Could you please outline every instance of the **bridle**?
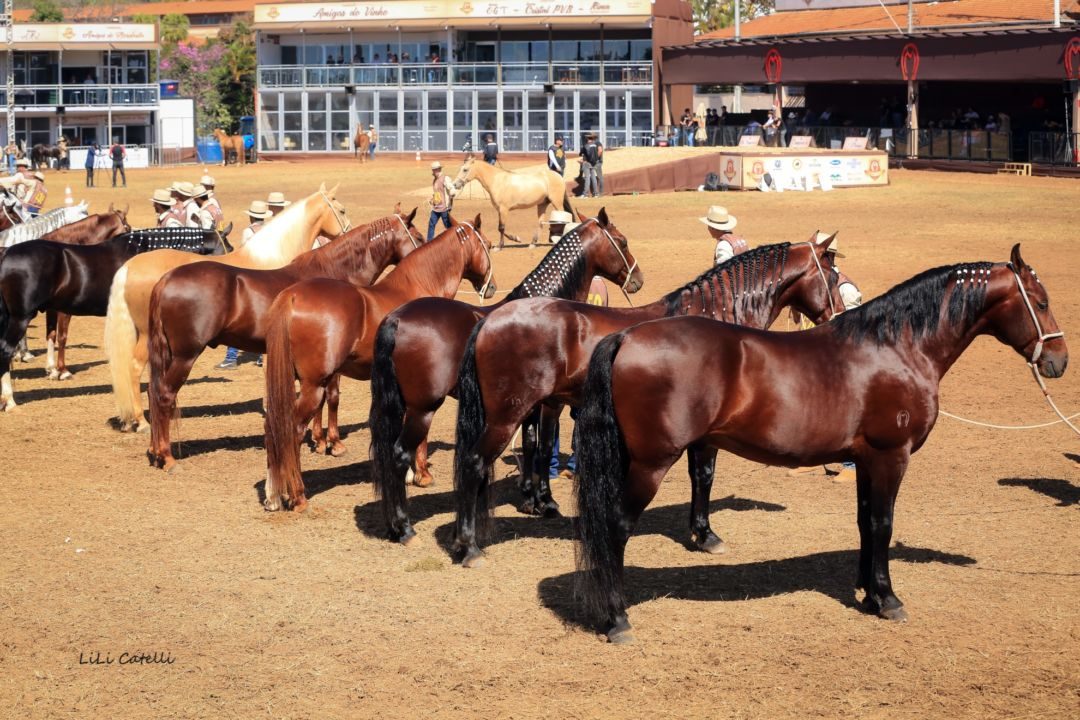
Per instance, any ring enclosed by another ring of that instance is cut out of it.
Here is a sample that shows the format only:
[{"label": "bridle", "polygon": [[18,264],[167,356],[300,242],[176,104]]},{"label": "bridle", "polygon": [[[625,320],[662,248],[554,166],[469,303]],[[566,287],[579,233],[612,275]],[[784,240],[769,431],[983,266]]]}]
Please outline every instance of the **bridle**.
[{"label": "bridle", "polygon": [[[806,243],[810,247],[811,255],[815,263],[818,274],[824,285],[826,294],[828,299],[831,316],[835,317],[837,314],[831,290],[819,258],[816,252],[817,243],[808,240]],[[826,247],[826,252],[829,250]]]},{"label": "bridle", "polygon": [[620,287],[620,290],[631,307],[635,307],[626,290],[630,282],[634,271],[637,267],[637,261],[635,257],[633,263],[630,262],[611,234],[605,227],[601,226],[599,222],[595,217],[591,219],[596,222],[597,226],[609,240],[624,263],[626,270],[626,278]]},{"label": "bridle", "polygon": [[351,228],[351,222],[343,212],[339,214],[331,200],[324,191],[320,190],[319,193],[327,204],[338,223],[342,234],[348,232]]},{"label": "bridle", "polygon": [[467,227],[472,231],[476,238],[478,243],[483,249],[488,261],[489,267],[484,282],[478,292],[482,304],[485,298],[493,277],[493,262],[489,250],[485,241],[473,225],[467,222],[459,222],[454,229],[463,247],[465,246],[465,238],[467,234],[461,226]]},{"label": "bridle", "polygon": [[1031,318],[1038,337],[1032,356],[1028,362],[1029,366],[1033,367],[1041,356],[1044,345],[1046,341],[1064,337],[1064,333],[1060,331],[1055,333],[1045,333],[1035,311],[1025,287],[1022,282],[1018,271],[1009,262],[1008,266],[1015,278],[1020,295]]},{"label": "bridle", "polygon": [[113,212],[120,220],[123,227],[125,233],[131,233],[132,229],[126,220],[126,215],[119,210],[114,208]]},{"label": "bridle", "polygon": [[418,249],[421,243],[419,243],[410,231],[401,216],[401,215],[395,212],[393,215],[399,222],[402,226],[403,230],[409,238],[413,245],[413,249]]}]

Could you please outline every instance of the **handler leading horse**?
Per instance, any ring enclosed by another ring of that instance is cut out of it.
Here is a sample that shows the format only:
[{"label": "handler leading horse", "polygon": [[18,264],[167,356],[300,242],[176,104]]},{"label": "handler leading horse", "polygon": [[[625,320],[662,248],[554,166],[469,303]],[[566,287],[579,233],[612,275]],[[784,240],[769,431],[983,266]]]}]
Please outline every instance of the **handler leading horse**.
[{"label": "handler leading horse", "polygon": [[696,318],[672,318],[645,323],[605,338],[593,353],[577,428],[581,549],[578,560],[588,582],[587,599],[606,621],[611,642],[630,640],[623,580],[625,545],[639,517],[655,495],[667,471],[687,448],[721,448],[753,461],[790,467],[852,460],[857,467],[857,513],[860,547],[856,587],[866,590],[865,608],[889,620],[905,620],[907,615],[892,588],[888,564],[895,500],[910,458],[925,442],[938,417],[938,387],[943,376],[978,335],[989,334],[1010,346],[1046,378],[1061,377],[1068,362],[1068,350],[1049,307],[1048,294],[1015,245],[1008,264],[981,262],[930,269],[866,304],[812,330],[792,333],[766,333]]}]

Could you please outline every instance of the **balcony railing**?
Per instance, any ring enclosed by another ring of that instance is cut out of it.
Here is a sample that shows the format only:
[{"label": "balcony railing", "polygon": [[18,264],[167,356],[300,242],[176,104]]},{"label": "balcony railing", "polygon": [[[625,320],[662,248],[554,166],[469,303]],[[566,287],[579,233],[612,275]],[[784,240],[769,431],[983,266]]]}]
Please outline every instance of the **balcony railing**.
[{"label": "balcony railing", "polygon": [[[67,108],[117,106],[153,106],[157,104],[159,89],[157,85],[117,85],[112,87],[97,85],[77,85],[71,86],[45,85],[43,86],[18,86],[14,92],[14,105],[19,106],[63,106]],[[0,103],[7,104],[6,91],[0,90]]]},{"label": "balcony railing", "polygon": [[596,62],[568,63],[525,62],[521,63],[387,64],[360,64],[336,66],[309,66],[295,65],[259,66],[259,83],[262,88],[340,87],[348,85],[367,86],[435,86],[458,85],[489,86],[502,85],[527,86],[551,83],[559,85],[652,85],[652,65],[648,62]]}]

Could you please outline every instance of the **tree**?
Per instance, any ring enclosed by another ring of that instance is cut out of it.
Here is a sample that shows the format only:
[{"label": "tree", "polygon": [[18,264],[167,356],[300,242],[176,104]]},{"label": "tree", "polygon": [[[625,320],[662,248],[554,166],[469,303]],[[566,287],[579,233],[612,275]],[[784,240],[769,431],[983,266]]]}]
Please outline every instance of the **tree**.
[{"label": "tree", "polygon": [[160,40],[162,45],[163,51],[167,48],[174,48],[180,43],[186,40],[188,36],[190,25],[188,17],[180,14],[170,14],[162,17],[160,24]]},{"label": "tree", "polygon": [[[711,32],[718,29],[729,27],[734,24],[735,0],[691,0],[692,10],[696,33],[703,33]],[[768,13],[774,9],[774,0],[741,0],[742,20],[744,22]]]},{"label": "tree", "polygon": [[256,52],[253,36],[249,27],[242,21],[220,33],[219,39],[225,48],[218,85],[222,101],[235,124],[241,116],[254,114],[254,104],[256,61]]},{"label": "tree", "polygon": [[64,16],[60,5],[54,0],[34,0],[32,5],[33,9],[30,19],[31,22],[56,23],[64,21]]},{"label": "tree", "polygon": [[200,45],[181,42],[172,46],[167,53],[163,47],[160,65],[162,74],[179,82],[181,94],[193,98],[197,109],[196,120],[197,131],[201,135],[209,135],[217,127],[229,127],[231,119],[228,109],[223,104],[219,87],[219,82],[224,64],[222,60],[225,53],[225,45],[216,42]]}]

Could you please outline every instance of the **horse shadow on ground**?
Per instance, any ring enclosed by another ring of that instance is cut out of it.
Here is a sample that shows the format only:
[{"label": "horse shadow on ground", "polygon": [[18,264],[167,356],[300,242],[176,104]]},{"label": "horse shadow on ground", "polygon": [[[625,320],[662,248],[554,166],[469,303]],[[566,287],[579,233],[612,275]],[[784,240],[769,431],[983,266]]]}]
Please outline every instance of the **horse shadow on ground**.
[{"label": "horse shadow on ground", "polygon": [[[265,434],[261,433],[251,435],[215,437],[188,440],[178,439],[175,429],[172,436],[175,457],[179,460],[206,454],[222,450],[229,451],[241,451],[251,449],[264,449]],[[343,439],[348,434],[366,426],[366,422],[340,426]],[[315,470],[304,470],[303,475],[306,485],[310,474],[323,471]],[[343,472],[348,468],[331,468],[326,472]],[[301,463],[306,453],[301,449]]]},{"label": "horse shadow on ground", "polygon": [[[328,468],[309,470],[303,472],[305,495],[309,500],[315,496],[337,487],[367,484],[371,483],[370,466],[369,462],[360,462],[341,467]],[[261,504],[265,499],[265,478],[252,485]]]},{"label": "horse shadow on ground", "polygon": [[[12,378],[16,380],[35,379],[41,379],[45,373],[44,367],[27,367],[20,369],[11,371]],[[67,370],[73,374],[77,374],[94,367],[106,364],[107,360],[99,360],[67,365]]]},{"label": "horse shadow on ground", "polygon": [[[810,554],[798,557],[737,564],[713,564],[688,567],[644,568],[628,566],[625,570],[625,587],[629,607],[662,597],[694,601],[727,602],[760,599],[803,591],[814,591],[831,598],[846,607],[866,611],[857,600],[854,581],[858,558],[857,550],[837,550]],[[591,630],[600,628],[595,618],[576,594],[576,589],[584,579],[582,572],[577,571],[541,580],[537,588],[540,602],[566,623]],[[968,566],[978,562],[973,557],[926,548],[911,547],[898,543],[890,550],[890,560],[911,563],[937,563],[955,566]]]},{"label": "horse shadow on ground", "polygon": [[1039,493],[1056,500],[1058,507],[1066,507],[1080,505],[1080,487],[1064,479],[1044,478],[1003,478],[998,481],[999,485],[1009,487],[1026,487],[1035,492]]},{"label": "horse shadow on ground", "polygon": [[[49,387],[26,390],[20,390],[16,386],[15,391],[16,400],[21,404],[46,400],[106,394],[112,393],[113,389],[110,384],[84,386],[58,383]],[[232,382],[226,379],[215,378],[199,378],[188,383]],[[144,382],[141,386],[141,391],[145,392],[147,387]]]}]

